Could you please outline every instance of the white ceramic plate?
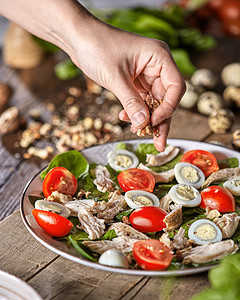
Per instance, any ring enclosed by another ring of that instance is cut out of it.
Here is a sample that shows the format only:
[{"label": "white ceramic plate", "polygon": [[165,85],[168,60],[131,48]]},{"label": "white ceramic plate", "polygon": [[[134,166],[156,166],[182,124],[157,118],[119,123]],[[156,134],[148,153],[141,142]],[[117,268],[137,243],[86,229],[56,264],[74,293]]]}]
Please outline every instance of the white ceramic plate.
[{"label": "white ceramic plate", "polygon": [[[73,247],[69,248],[65,242],[54,239],[42,230],[37,224],[31,214],[32,209],[34,208],[30,202],[28,196],[33,195],[39,196],[40,192],[42,192],[42,182],[39,176],[41,171],[31,179],[26,186],[23,192],[20,208],[23,221],[29,231],[38,241],[51,250],[62,256],[75,262],[81,264],[98,269],[132,275],[153,276],[168,276],[172,275],[179,276],[194,274],[207,271],[214,265],[209,266],[205,266],[180,270],[151,271],[126,269],[111,267],[88,261],[84,258],[80,257],[80,255]],[[222,159],[228,157],[237,157],[240,162],[240,153],[230,149],[220,146],[208,143],[203,143],[195,141],[176,139],[169,139],[168,144],[180,147],[183,152],[195,149],[202,149],[213,153],[217,159]],[[82,151],[82,153],[89,163],[94,162],[100,164],[107,164],[107,153],[115,147],[118,142],[91,147]],[[143,139],[139,140],[123,141],[136,148],[139,143],[152,143],[152,140],[148,139],[146,140]]]},{"label": "white ceramic plate", "polygon": [[42,299],[37,293],[34,289],[25,282],[14,276],[0,270],[0,299],[3,300],[42,300]]}]

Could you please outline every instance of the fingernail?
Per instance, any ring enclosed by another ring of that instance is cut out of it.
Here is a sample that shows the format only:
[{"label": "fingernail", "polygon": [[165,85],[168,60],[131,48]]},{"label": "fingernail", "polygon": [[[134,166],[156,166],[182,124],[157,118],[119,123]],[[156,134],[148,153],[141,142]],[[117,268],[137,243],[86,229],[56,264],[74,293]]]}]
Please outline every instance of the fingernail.
[{"label": "fingernail", "polygon": [[145,122],[146,118],[146,116],[143,112],[139,111],[137,112],[132,116],[131,120],[134,126],[137,127],[141,125],[141,124]]}]

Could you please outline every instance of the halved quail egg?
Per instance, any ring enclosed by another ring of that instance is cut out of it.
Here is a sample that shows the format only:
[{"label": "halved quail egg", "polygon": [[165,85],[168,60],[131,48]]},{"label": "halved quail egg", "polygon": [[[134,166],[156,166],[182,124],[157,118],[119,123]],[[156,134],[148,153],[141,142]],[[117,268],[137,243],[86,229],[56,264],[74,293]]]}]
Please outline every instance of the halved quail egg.
[{"label": "halved quail egg", "polygon": [[223,184],[224,188],[225,188],[235,196],[240,196],[240,178],[236,178],[228,180]]},{"label": "halved quail egg", "polygon": [[175,177],[178,183],[181,184],[190,185],[198,189],[198,187],[199,189],[205,180],[205,177],[203,173],[199,168],[194,165],[193,165],[189,163],[181,162],[176,164],[174,169]]},{"label": "halved quail egg", "polygon": [[122,252],[112,249],[111,249],[102,253],[100,257],[98,262],[101,264],[111,266],[113,267],[128,268],[128,261],[126,257]]},{"label": "halved quail egg", "polygon": [[136,155],[133,153],[127,150],[121,149],[116,149],[114,150],[109,152],[107,157],[109,165],[115,170],[118,171],[123,171],[130,168],[135,168],[138,166],[139,162],[139,161]]},{"label": "halved quail egg", "polygon": [[195,207],[199,205],[201,201],[201,196],[198,190],[192,186],[183,184],[178,184],[176,185],[175,185],[170,189],[169,194],[170,197],[175,203],[180,204],[184,207]]},{"label": "halved quail egg", "polygon": [[139,190],[133,190],[125,193],[125,199],[127,203],[130,208],[136,209],[140,207],[147,206],[159,206],[159,200],[157,196],[151,193],[145,191]]},{"label": "halved quail egg", "polygon": [[69,217],[71,212],[70,211],[68,208],[63,205],[59,203],[45,200],[37,200],[35,203],[35,208],[38,209],[47,211],[55,213],[64,217],[67,218]]},{"label": "halved quail egg", "polygon": [[189,239],[193,240],[196,244],[201,245],[208,243],[220,242],[222,239],[222,233],[220,229],[216,224],[209,220],[203,219],[201,219],[196,221],[189,227],[188,234]]}]

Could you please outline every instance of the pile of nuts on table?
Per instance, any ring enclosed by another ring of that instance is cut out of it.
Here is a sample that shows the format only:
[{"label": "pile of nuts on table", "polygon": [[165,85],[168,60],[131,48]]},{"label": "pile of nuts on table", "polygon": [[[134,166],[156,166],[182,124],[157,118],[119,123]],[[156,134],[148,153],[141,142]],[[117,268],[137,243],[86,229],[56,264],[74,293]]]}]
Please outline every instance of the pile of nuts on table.
[{"label": "pile of nuts on table", "polygon": [[[61,104],[50,102],[46,104],[46,108],[51,116],[48,122],[41,121],[42,109],[35,108],[28,110],[28,118],[23,119],[17,107],[6,107],[12,94],[12,90],[10,86],[4,83],[0,84],[0,101],[1,105],[0,126],[0,133],[3,135],[14,132],[22,128],[19,135],[18,146],[25,149],[23,157],[27,159],[33,156],[41,157],[39,158],[46,159],[54,154],[64,152],[72,149],[79,150],[98,144],[101,144],[119,139],[123,131],[118,115],[122,108],[119,102],[111,92],[105,90],[90,79],[86,78],[86,83],[87,91],[76,86],[70,86],[62,96],[64,98]],[[81,96],[85,98],[85,107],[88,102],[90,105],[82,112]],[[44,146],[38,147],[39,141],[45,141]]]},{"label": "pile of nuts on table", "polygon": [[[233,125],[235,118],[233,111],[240,108],[240,63],[231,63],[223,68],[220,75],[220,78],[214,74],[210,69],[199,69],[194,73],[190,79],[186,81],[187,90],[180,103],[180,106],[184,108],[191,109],[196,108],[199,113],[208,116],[208,123],[211,131],[217,134],[222,134],[227,132]],[[240,131],[234,134],[233,140],[240,145],[239,137]],[[217,91],[219,84],[221,84],[225,87],[223,91],[220,95]]]}]

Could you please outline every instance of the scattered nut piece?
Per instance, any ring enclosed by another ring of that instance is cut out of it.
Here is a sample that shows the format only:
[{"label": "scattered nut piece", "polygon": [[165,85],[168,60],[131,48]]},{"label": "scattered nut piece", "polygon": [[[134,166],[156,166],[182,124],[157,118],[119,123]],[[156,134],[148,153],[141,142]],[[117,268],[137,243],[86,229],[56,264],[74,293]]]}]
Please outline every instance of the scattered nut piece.
[{"label": "scattered nut piece", "polygon": [[48,134],[50,131],[52,127],[51,124],[47,123],[44,123],[39,130],[40,135],[44,136]]},{"label": "scattered nut piece", "polygon": [[29,147],[27,153],[31,156],[35,156],[40,158],[44,160],[48,158],[49,154],[49,153],[46,149],[42,149],[34,147]]},{"label": "scattered nut piece", "polygon": [[5,134],[13,132],[17,130],[20,126],[22,121],[21,120],[18,108],[16,107],[11,107],[6,110],[0,115],[0,132],[1,134]]},{"label": "scattered nut piece", "polygon": [[91,130],[93,127],[93,119],[89,117],[85,117],[87,118],[84,118],[83,122],[83,126],[85,130]]},{"label": "scattered nut piece", "polygon": [[68,93],[72,96],[76,97],[80,97],[82,93],[81,89],[78,87],[73,87],[75,86],[71,87],[68,89]]},{"label": "scattered nut piece", "polygon": [[99,130],[101,130],[103,126],[103,122],[100,118],[96,118],[95,120],[94,118],[93,125],[94,129]]},{"label": "scattered nut piece", "polygon": [[33,108],[29,110],[28,113],[31,118],[35,119],[39,119],[42,114],[42,109],[38,108]]},{"label": "scattered nut piece", "polygon": [[102,90],[102,87],[85,75],[84,75],[86,82],[87,89],[90,94],[101,94]]},{"label": "scattered nut piece", "polygon": [[234,122],[234,116],[233,112],[228,109],[220,109],[213,111],[209,116],[208,122],[209,124],[210,130],[217,134],[222,134],[227,132],[232,126]]}]

